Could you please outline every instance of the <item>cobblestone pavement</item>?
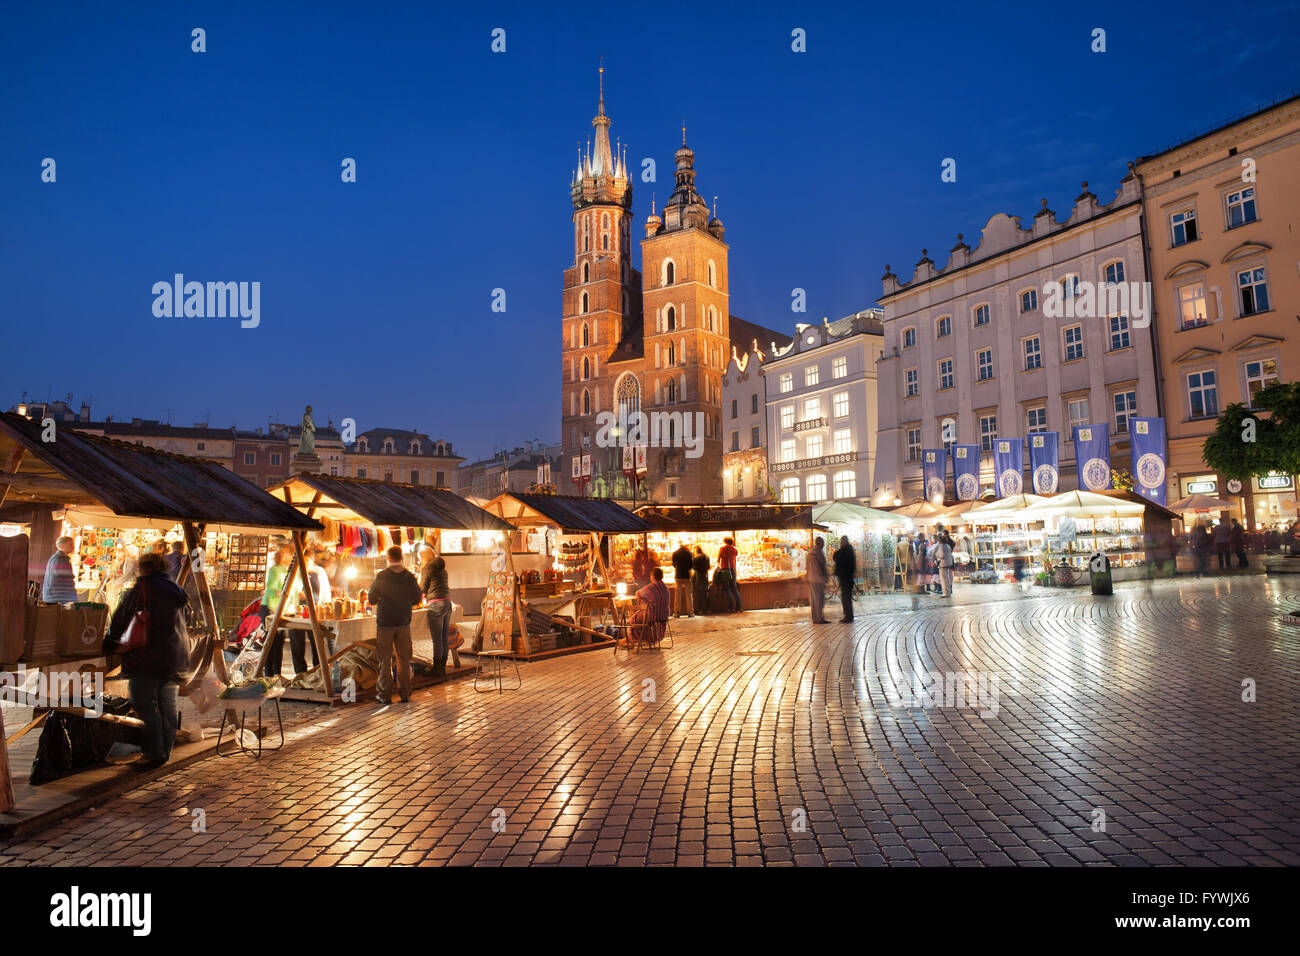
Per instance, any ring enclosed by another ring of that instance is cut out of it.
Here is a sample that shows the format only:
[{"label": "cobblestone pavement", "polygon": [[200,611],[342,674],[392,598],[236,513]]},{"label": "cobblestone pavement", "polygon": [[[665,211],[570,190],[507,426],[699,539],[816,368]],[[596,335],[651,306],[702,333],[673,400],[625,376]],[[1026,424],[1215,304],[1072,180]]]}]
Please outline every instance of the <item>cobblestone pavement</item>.
[{"label": "cobblestone pavement", "polygon": [[[855,624],[810,625],[783,611],[776,623],[734,627],[721,617],[682,624],[676,648],[615,659],[604,651],[525,665],[519,692],[476,694],[468,682],[432,687],[406,706],[355,705],[292,734],[287,748],[258,762],[241,758],[206,760],[0,851],[0,864],[242,864],[335,865],[450,864],[1024,865],[1300,864],[1300,628],[1277,619],[1300,605],[1300,579],[1250,577],[1119,585],[1113,599],[1047,589],[1022,598],[1009,585],[967,589],[958,607],[934,598],[912,611],[906,598],[862,599]],[[980,672],[978,700],[928,708],[908,699],[915,674]],[[1257,701],[1242,702],[1246,679],[1255,681]]]}]

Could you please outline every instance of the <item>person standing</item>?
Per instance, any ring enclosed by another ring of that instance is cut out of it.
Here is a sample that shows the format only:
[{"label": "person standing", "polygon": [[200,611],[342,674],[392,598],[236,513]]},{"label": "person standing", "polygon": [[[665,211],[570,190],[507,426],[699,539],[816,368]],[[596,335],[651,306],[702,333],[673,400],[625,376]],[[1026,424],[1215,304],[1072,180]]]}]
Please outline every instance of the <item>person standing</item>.
[{"label": "person standing", "polygon": [[77,599],[75,577],[70,558],[74,545],[74,538],[67,536],[60,536],[56,542],[56,550],[47,562],[42,588],[42,600],[47,603],[56,604],[75,603]]},{"label": "person standing", "polygon": [[729,611],[738,612],[743,610],[738,584],[737,573],[737,562],[738,552],[731,537],[724,537],[723,545],[719,550],[715,580],[721,577],[724,593],[727,600]]},{"label": "person standing", "polygon": [[116,610],[123,592],[134,584],[137,574],[137,564],[139,556],[139,548],[136,544],[122,545],[117,546],[117,559],[104,586],[106,602],[111,612]]},{"label": "person standing", "polygon": [[817,537],[809,552],[806,567],[806,574],[809,587],[811,617],[812,623],[829,623],[824,615],[825,586],[829,578],[823,538]]},{"label": "person standing", "polygon": [[840,547],[834,552],[833,559],[834,573],[839,584],[843,614],[841,622],[850,622],[854,621],[853,590],[857,567],[856,556],[847,536],[841,536]]},{"label": "person standing", "polygon": [[944,530],[940,536],[936,548],[936,552],[942,584],[942,596],[946,598],[952,598],[954,559],[954,542],[947,530]]},{"label": "person standing", "polygon": [[158,767],[170,759],[180,721],[178,690],[188,668],[189,649],[185,645],[177,628],[178,615],[188,602],[187,594],[168,576],[163,556],[153,550],[139,557],[136,585],[125,592],[111,620],[102,648],[104,654],[115,654],[123,636],[138,610],[147,610],[149,617],[147,640],[143,647],[122,653],[122,671],[128,679],[128,691],[133,709],[144,723],[142,757],[145,767]]},{"label": "person standing", "polygon": [[1249,564],[1246,552],[1246,537],[1244,529],[1236,518],[1231,520],[1230,537],[1231,547],[1236,556],[1238,569],[1248,569]]},{"label": "person standing", "polygon": [[449,652],[449,637],[452,613],[452,605],[445,560],[426,544],[420,550],[421,570],[419,582],[428,609],[427,623],[433,648],[434,662],[434,677],[446,677],[446,663]]},{"label": "person standing", "polygon": [[170,553],[165,556],[165,564],[166,572],[174,581],[178,580],[184,560],[184,546],[179,540],[171,543]]},{"label": "person standing", "polygon": [[[264,624],[269,626],[280,603],[282,593],[289,584],[288,577],[289,567],[294,557],[294,548],[288,543],[279,545],[274,556],[274,562],[267,572],[265,586],[260,609]],[[264,674],[272,679],[281,676],[283,648],[285,630],[279,627],[274,635],[268,634],[265,639],[269,643],[264,658]],[[287,599],[285,611],[289,610]]]},{"label": "person standing", "polygon": [[691,600],[691,584],[692,554],[686,543],[682,540],[678,549],[673,552],[671,559],[675,574],[674,586],[675,610],[674,616],[678,617],[687,616],[693,616]]},{"label": "person standing", "polygon": [[1212,536],[1219,569],[1224,570],[1230,568],[1231,533],[1231,528],[1226,520],[1222,520],[1214,527]]},{"label": "person standing", "polygon": [[710,560],[701,547],[697,545],[692,563],[692,576],[694,607],[695,613],[703,615],[709,613],[708,600]]},{"label": "person standing", "polygon": [[908,593],[912,587],[910,580],[912,572],[912,559],[911,542],[905,533],[899,535],[895,547],[896,569],[901,579],[903,593]]},{"label": "person standing", "polygon": [[387,550],[388,566],[374,577],[369,593],[368,603],[376,607],[376,647],[378,659],[378,681],[376,689],[376,702],[384,706],[391,702],[391,662],[395,649],[398,663],[398,691],[402,702],[409,702],[411,694],[411,676],[412,642],[410,628],[413,607],[421,601],[423,594],[419,582],[403,565],[402,547],[394,545]]}]

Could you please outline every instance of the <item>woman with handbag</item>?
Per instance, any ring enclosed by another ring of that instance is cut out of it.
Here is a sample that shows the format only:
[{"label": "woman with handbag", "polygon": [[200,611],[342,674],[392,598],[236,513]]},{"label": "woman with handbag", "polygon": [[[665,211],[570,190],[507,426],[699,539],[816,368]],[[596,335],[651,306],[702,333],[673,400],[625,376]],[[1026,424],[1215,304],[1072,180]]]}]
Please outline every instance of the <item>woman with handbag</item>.
[{"label": "woman with handbag", "polygon": [[159,767],[170,758],[179,722],[178,691],[189,665],[187,648],[178,628],[180,613],[188,601],[186,593],[167,575],[163,556],[149,551],[139,557],[135,586],[124,593],[111,621],[103,646],[104,654],[122,654],[122,671],[128,679],[132,709],[144,723],[142,757],[145,767]]}]

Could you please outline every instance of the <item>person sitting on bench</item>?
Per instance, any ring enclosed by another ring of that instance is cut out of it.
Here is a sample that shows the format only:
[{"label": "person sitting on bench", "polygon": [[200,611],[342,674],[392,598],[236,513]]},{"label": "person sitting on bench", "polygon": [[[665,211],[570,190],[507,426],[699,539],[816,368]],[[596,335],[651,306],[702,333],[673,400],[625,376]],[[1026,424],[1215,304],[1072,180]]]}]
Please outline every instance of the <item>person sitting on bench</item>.
[{"label": "person sitting on bench", "polygon": [[639,641],[651,641],[656,627],[669,619],[671,607],[669,590],[663,581],[664,576],[662,568],[656,567],[652,571],[652,579],[649,584],[637,591],[636,596],[642,604],[638,609],[634,618],[634,623],[641,626],[633,629]]}]

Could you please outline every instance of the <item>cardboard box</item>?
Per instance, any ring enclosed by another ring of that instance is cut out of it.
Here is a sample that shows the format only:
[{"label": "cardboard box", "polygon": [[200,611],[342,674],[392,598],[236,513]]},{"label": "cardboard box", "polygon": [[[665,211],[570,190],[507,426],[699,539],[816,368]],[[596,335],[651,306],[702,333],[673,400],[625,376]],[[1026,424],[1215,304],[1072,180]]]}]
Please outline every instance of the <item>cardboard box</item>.
[{"label": "cardboard box", "polygon": [[59,658],[69,659],[101,656],[104,637],[108,624],[108,609],[106,605],[61,607],[55,649]]},{"label": "cardboard box", "polygon": [[23,659],[28,660],[48,661],[57,658],[56,646],[58,637],[61,606],[55,605],[36,604],[27,606],[25,626]]}]

